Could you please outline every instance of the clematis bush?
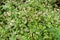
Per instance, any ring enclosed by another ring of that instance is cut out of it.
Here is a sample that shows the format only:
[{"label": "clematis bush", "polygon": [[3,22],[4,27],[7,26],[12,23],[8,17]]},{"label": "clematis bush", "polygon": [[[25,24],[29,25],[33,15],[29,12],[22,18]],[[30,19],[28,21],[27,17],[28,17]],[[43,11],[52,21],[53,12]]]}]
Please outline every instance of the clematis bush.
[{"label": "clematis bush", "polygon": [[53,7],[53,5],[56,5],[54,4],[52,5],[51,3],[50,5],[51,1],[52,1],[53,4],[56,0],[4,0],[6,1],[3,1],[0,7],[0,40],[60,40],[60,9],[58,8]]}]

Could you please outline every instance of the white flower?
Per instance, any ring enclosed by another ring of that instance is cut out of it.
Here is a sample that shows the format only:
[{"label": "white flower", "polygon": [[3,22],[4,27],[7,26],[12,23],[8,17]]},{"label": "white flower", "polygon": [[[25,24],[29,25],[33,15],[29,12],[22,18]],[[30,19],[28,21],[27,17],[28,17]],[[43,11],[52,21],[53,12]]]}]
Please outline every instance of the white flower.
[{"label": "white flower", "polygon": [[12,20],[11,20],[10,24],[9,22],[10,26],[13,26],[15,21],[14,19]]}]

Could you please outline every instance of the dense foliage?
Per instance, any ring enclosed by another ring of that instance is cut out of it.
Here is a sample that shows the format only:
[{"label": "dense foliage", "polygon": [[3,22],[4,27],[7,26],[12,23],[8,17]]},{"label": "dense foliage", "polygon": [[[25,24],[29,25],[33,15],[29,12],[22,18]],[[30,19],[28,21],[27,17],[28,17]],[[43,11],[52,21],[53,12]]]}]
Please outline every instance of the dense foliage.
[{"label": "dense foliage", "polygon": [[7,0],[3,1],[5,0],[1,0],[0,7],[0,40],[60,40],[60,9],[52,7],[54,6],[52,5],[56,5],[51,3],[53,3],[57,0]]}]

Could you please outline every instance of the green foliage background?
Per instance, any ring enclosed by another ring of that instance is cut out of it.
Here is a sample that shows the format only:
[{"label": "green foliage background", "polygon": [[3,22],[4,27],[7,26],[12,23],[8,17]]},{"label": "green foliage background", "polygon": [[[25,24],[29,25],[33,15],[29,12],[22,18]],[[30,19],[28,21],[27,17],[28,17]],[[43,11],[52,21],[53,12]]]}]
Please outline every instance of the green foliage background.
[{"label": "green foliage background", "polygon": [[6,1],[1,0],[1,1],[0,5],[1,3],[0,8],[0,40],[60,40],[60,9],[56,8],[53,8],[53,5],[55,5],[54,3],[52,6],[52,2],[53,3],[57,0],[26,0],[25,2],[22,0],[4,0]]}]

